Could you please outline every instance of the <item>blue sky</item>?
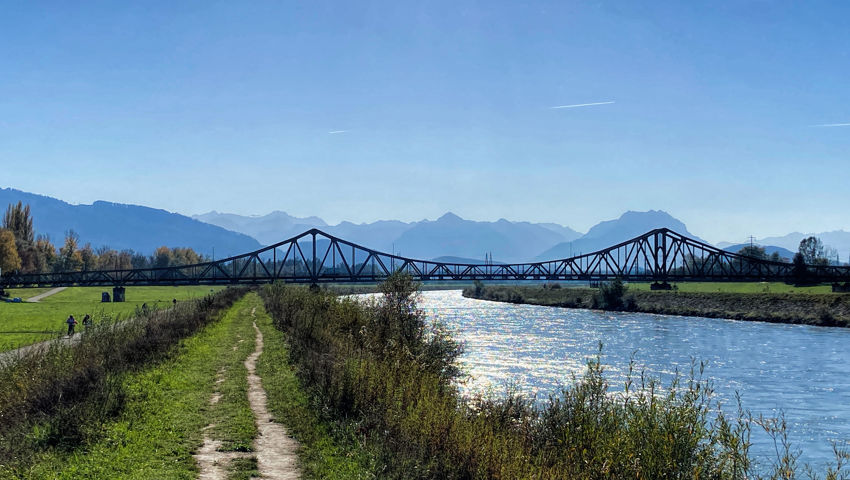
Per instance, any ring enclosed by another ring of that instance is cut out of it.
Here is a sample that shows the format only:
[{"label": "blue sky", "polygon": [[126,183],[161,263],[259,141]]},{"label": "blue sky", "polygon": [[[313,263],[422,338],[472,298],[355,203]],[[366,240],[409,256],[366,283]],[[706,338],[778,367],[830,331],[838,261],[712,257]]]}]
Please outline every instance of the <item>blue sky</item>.
[{"label": "blue sky", "polygon": [[[331,222],[434,218],[450,210],[468,219],[554,221],[582,230],[629,210],[664,209],[685,222],[694,233],[713,242],[800,231],[850,229],[850,126],[815,126],[850,123],[850,3],[773,1],[707,2],[513,2],[140,2],[12,2],[4,2],[0,15],[0,184],[81,203],[102,199],[147,205],[188,214],[213,210],[255,215],[278,209],[297,215],[318,215]],[[558,110],[553,106],[613,102]]]}]

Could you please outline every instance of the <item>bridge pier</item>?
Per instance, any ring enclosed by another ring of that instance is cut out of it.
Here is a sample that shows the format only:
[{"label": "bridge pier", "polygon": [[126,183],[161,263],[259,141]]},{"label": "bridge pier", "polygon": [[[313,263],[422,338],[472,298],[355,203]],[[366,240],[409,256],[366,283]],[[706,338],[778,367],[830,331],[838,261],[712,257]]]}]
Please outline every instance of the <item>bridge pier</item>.
[{"label": "bridge pier", "polygon": [[113,287],[113,292],[112,301],[115,302],[125,302],[125,288],[122,286],[117,286]]}]

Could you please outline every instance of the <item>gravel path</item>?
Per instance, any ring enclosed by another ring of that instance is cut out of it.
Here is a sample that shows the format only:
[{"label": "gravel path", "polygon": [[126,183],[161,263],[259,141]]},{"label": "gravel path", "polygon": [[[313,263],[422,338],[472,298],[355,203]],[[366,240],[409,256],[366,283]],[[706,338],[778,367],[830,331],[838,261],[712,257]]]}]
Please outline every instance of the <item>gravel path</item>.
[{"label": "gravel path", "polygon": [[68,287],[58,287],[50,290],[44,293],[29,298],[25,301],[32,303],[36,303],[45,298],[53,295],[62,291]]}]

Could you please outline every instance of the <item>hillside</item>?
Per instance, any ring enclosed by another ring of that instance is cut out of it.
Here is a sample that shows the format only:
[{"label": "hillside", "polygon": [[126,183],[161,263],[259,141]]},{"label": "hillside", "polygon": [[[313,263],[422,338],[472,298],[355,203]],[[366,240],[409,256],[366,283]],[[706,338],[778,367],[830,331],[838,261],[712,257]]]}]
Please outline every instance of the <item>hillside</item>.
[{"label": "hillside", "polygon": [[192,219],[182,215],[148,207],[97,201],[90,205],[75,205],[50,197],[5,188],[0,190],[0,206],[5,210],[6,205],[20,201],[31,206],[35,233],[48,235],[54,243],[60,246],[67,231],[71,229],[78,233],[83,243],[91,243],[93,247],[107,246],[118,250],[131,249],[144,254],[151,254],[158,246],[189,247],[200,253],[211,255],[215,249],[216,258],[251,251],[260,247],[259,243],[251,237]]},{"label": "hillside", "polygon": [[833,231],[816,233],[805,233],[795,232],[782,236],[772,237],[768,237],[758,240],[758,243],[774,245],[796,252],[799,247],[800,241],[807,237],[814,236],[820,239],[826,247],[833,248],[837,250],[841,259],[845,261],[850,250],[850,232],[842,230]]},{"label": "hillside", "polygon": [[328,225],[322,219],[315,217],[298,218],[281,211],[275,211],[263,216],[246,216],[212,211],[201,215],[192,215],[193,219],[206,223],[218,226],[231,231],[244,234],[254,238],[263,245],[270,245],[294,236],[312,228],[322,228]]},{"label": "hillside", "polygon": [[586,234],[575,240],[562,242],[544,251],[537,256],[538,260],[548,260],[560,258],[565,258],[584,253],[590,253],[636,237],[656,228],[668,228],[676,232],[698,240],[700,239],[689,232],[684,223],[661,210],[651,210],[646,212],[627,211],[617,219],[600,222],[589,230]]},{"label": "hillside", "polygon": [[503,261],[528,261],[538,252],[560,242],[578,238],[581,234],[567,227],[552,223],[513,222],[503,219],[493,222],[481,222],[464,219],[452,213],[448,213],[437,219],[409,223],[396,220],[384,220],[360,224],[344,221],[336,225],[328,225],[318,217],[298,218],[279,211],[263,216],[244,216],[211,212],[193,218],[253,236],[264,244],[270,244],[287,238],[314,227],[349,241],[384,252],[425,259],[448,256],[483,260],[485,253],[492,253],[493,257]]},{"label": "hillside", "polygon": [[[764,248],[767,255],[771,255],[775,252],[779,254],[780,257],[788,261],[794,258],[794,252],[785,248],[772,245],[756,245],[763,248]],[[745,247],[749,246],[750,244],[746,243],[742,244],[731,245],[724,247],[723,250],[734,253],[738,252]]]}]

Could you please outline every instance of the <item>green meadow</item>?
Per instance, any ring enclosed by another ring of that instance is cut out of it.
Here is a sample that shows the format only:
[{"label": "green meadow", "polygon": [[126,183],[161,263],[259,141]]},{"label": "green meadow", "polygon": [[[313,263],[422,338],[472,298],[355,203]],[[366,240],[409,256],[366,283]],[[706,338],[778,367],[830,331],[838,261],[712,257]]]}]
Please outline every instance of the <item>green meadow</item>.
[{"label": "green meadow", "polygon": [[[37,303],[12,303],[0,302],[0,351],[5,351],[60,336],[67,331],[66,319],[72,313],[79,323],[77,327],[78,331],[83,328],[81,322],[85,314],[91,315],[96,323],[108,322],[129,316],[146,303],[149,308],[162,308],[171,306],[174,299],[180,301],[202,297],[211,291],[218,291],[222,287],[196,286],[158,286],[154,287],[126,287],[126,301],[122,303],[101,303],[101,292],[106,291],[112,294],[111,288],[93,287],[72,287],[44,299]],[[19,297],[27,299],[51,289],[45,288],[36,289],[18,289],[10,291],[11,297]]]},{"label": "green meadow", "polygon": [[[826,284],[822,285],[808,286],[802,286],[800,287],[782,282],[684,282],[680,283],[671,283],[677,290],[682,292],[705,293],[805,293],[809,294],[814,293],[831,293],[831,286]],[[628,283],[630,289],[645,291],[650,291],[650,283],[646,282]]]}]

